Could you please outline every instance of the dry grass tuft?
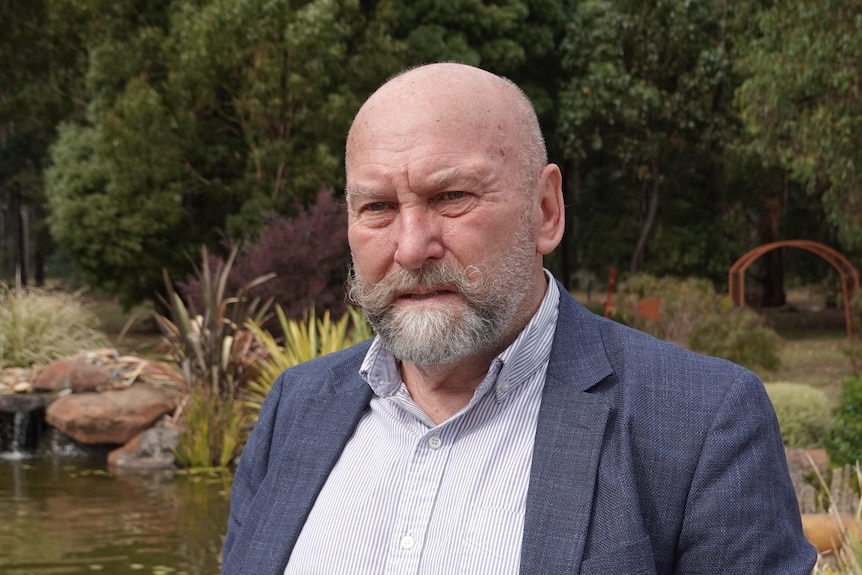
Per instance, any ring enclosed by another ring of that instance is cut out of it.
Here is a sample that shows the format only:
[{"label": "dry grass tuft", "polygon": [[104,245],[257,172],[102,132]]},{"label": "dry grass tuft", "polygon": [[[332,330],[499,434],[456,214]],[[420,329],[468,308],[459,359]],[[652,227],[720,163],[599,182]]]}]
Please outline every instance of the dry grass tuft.
[{"label": "dry grass tuft", "polygon": [[104,347],[107,343],[105,336],[99,330],[99,318],[85,306],[78,294],[52,291],[31,287],[12,287],[0,282],[0,369],[11,367],[28,367],[75,354],[84,349]]}]

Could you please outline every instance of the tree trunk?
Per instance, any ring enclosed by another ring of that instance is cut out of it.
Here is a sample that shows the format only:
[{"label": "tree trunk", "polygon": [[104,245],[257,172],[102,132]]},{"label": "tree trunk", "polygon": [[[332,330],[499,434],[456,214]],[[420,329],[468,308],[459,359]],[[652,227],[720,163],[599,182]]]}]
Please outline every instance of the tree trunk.
[{"label": "tree trunk", "polygon": [[22,198],[22,193],[19,185],[16,182],[12,187],[10,198],[11,202],[10,211],[13,215],[14,221],[14,249],[13,266],[16,282],[20,282],[21,285],[27,285],[28,277],[26,235],[26,218],[25,209]]},{"label": "tree trunk", "polygon": [[[567,288],[570,288],[569,281],[575,274],[580,263],[577,240],[578,220],[576,209],[566,209],[565,216],[565,229],[561,244],[560,255],[560,262],[561,280]],[[579,162],[578,158],[570,158],[564,163],[563,176],[563,193],[565,206],[578,206],[580,201],[580,183]],[[571,238],[575,238],[574,243]]]},{"label": "tree trunk", "polygon": [[638,272],[644,260],[649,239],[655,222],[660,201],[661,189],[661,180],[658,168],[657,161],[653,159],[652,172],[651,178],[644,181],[644,186],[647,190],[648,195],[646,212],[644,216],[638,240],[631,259],[630,267],[630,271],[634,273]]},{"label": "tree trunk", "polygon": [[[784,180],[783,176],[771,178],[763,200],[762,208],[758,224],[759,238],[761,245],[781,240],[780,229],[780,223],[784,205],[783,197],[784,187]],[[783,248],[770,251],[761,257],[763,273],[762,280],[762,293],[761,306],[766,307],[780,307],[786,303],[786,295],[783,285]]]},{"label": "tree trunk", "polygon": [[31,228],[41,230],[36,241],[33,242],[33,263],[32,272],[35,285],[41,287],[45,286],[45,250],[48,242],[46,238],[47,232],[45,229],[45,211],[43,205],[38,203],[32,206],[32,213],[33,219]]}]

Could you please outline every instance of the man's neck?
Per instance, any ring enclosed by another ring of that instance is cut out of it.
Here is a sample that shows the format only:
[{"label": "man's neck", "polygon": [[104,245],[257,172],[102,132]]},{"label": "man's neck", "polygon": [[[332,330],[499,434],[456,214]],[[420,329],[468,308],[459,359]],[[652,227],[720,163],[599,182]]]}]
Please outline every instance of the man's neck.
[{"label": "man's neck", "polygon": [[443,366],[418,366],[406,363],[401,364],[401,376],[412,399],[436,425],[449,419],[470,402],[476,390],[486,376],[493,358],[482,357],[467,358],[456,363]]}]

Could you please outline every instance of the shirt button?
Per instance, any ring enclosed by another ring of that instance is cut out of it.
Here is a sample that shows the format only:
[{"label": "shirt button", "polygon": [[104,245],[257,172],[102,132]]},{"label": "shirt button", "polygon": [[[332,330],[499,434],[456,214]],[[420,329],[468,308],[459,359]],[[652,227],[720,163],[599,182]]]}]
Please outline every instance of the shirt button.
[{"label": "shirt button", "polygon": [[410,550],[415,546],[415,542],[414,538],[408,535],[403,537],[401,541],[401,547],[406,550]]},{"label": "shirt button", "polygon": [[510,381],[506,380],[502,382],[501,382],[499,386],[499,387],[502,392],[506,392],[509,388],[510,389],[511,385]]},{"label": "shirt button", "polygon": [[438,436],[435,435],[428,438],[427,441],[427,445],[430,449],[435,450],[439,449],[442,445],[442,439]]}]

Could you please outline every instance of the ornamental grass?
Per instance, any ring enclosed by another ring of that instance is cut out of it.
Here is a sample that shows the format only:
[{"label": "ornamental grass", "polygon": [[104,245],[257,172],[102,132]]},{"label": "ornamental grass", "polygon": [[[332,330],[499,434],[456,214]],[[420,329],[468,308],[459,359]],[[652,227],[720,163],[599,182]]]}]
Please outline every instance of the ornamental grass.
[{"label": "ornamental grass", "polygon": [[45,364],[60,358],[73,355],[84,349],[106,347],[107,339],[99,329],[100,322],[97,316],[86,307],[79,293],[65,293],[27,286],[11,286],[0,282],[0,369],[11,367],[28,367]]}]

